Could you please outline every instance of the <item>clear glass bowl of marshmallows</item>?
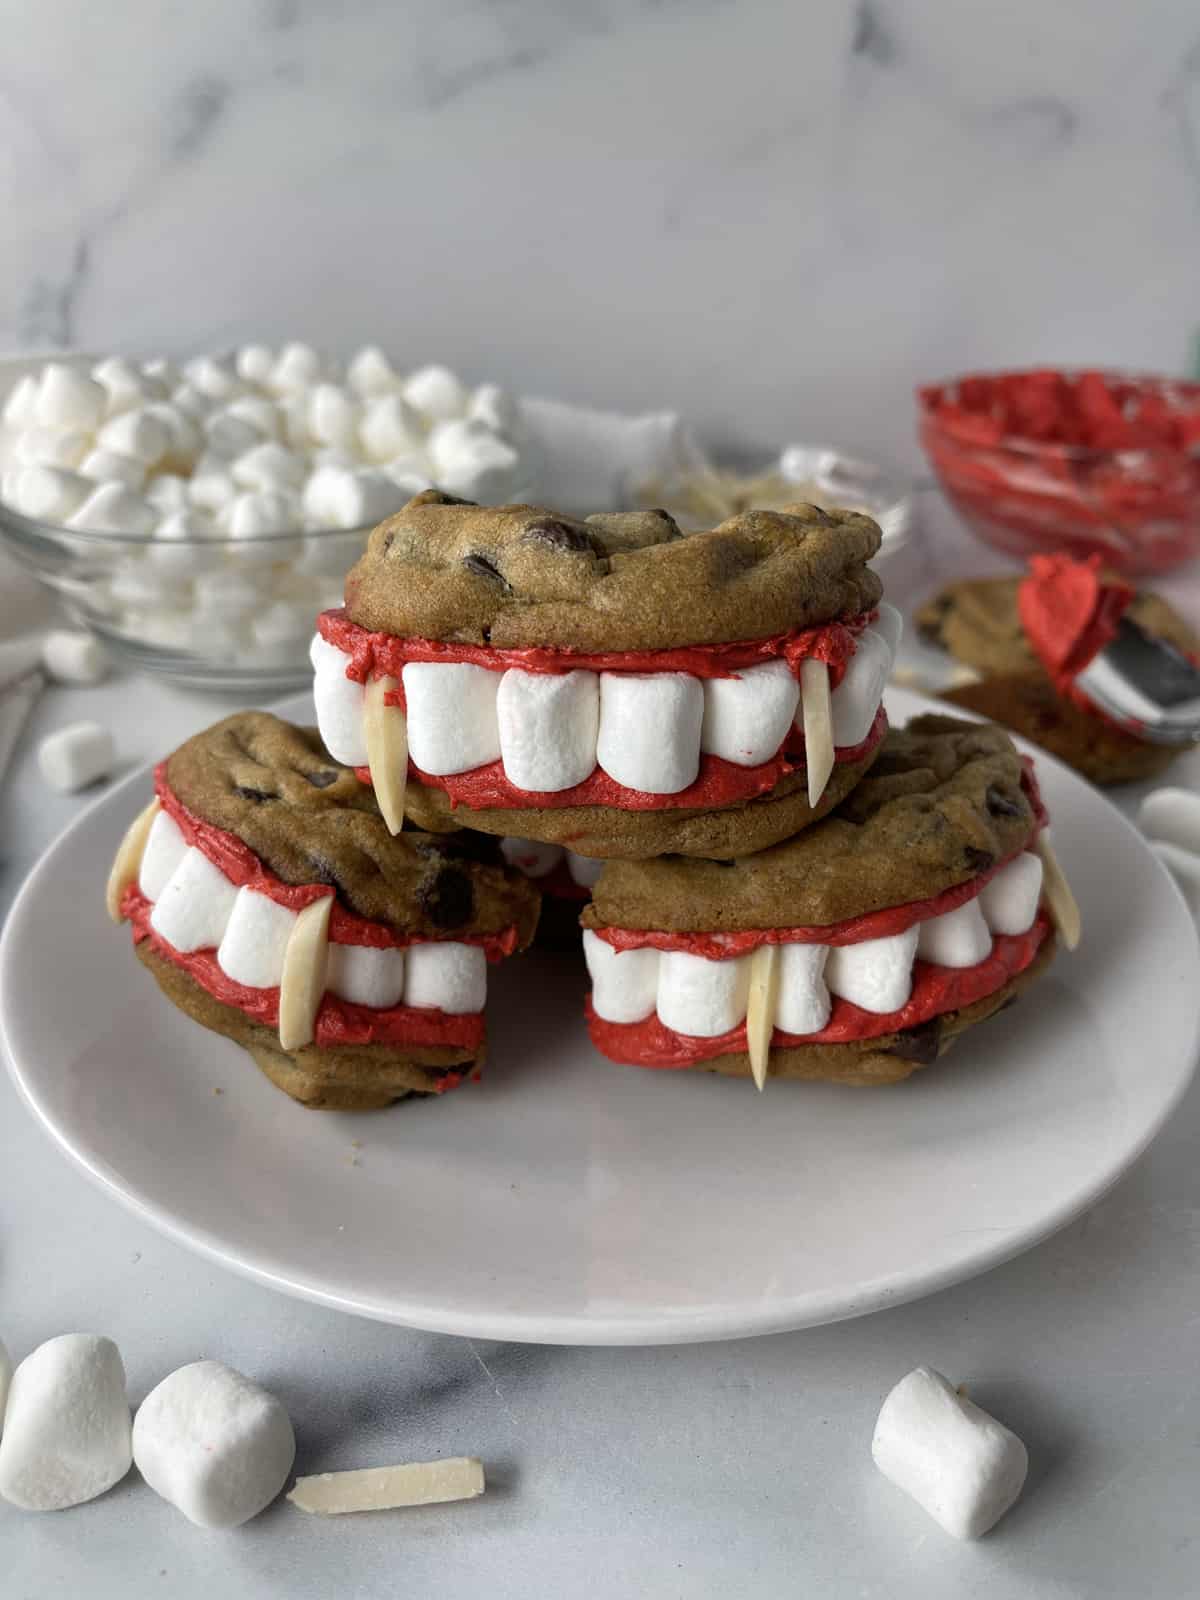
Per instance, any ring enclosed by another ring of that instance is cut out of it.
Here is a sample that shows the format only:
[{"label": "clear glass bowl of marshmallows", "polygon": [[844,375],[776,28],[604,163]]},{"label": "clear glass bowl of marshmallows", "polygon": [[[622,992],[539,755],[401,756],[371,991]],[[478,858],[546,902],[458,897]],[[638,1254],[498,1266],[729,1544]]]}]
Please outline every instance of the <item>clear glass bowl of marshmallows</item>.
[{"label": "clear glass bowl of marshmallows", "polygon": [[73,356],[0,362],[0,545],[57,593],[70,615],[100,637],[119,662],[193,686],[223,690],[277,690],[306,682],[314,615],[341,602],[342,580],[373,526],[431,484],[469,499],[497,504],[522,498],[531,480],[533,451],[514,401],[494,384],[470,389],[441,365],[400,374],[377,346],[364,347],[345,365],[331,362],[303,343],[273,349],[257,344],[180,363]]}]

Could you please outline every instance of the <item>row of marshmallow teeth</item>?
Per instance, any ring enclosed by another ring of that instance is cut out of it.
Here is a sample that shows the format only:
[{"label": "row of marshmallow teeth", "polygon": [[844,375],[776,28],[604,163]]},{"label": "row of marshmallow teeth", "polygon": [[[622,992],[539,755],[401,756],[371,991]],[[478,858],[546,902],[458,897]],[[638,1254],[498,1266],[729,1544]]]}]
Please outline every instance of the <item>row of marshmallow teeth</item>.
[{"label": "row of marshmallow teeth", "polygon": [[749,955],[716,960],[687,952],[644,948],[619,952],[591,930],[584,930],[585,955],[593,986],[591,1003],[601,1020],[622,1024],[638,1023],[656,1013],[663,1025],[685,1036],[704,1038],[722,1036],[746,1020],[757,1082],[773,1029],[802,1037],[819,1032],[829,1021],[834,995],[878,1016],[900,1011],[911,996],[913,962],[918,959],[941,967],[963,969],[975,966],[989,956],[994,936],[1025,934],[1035,920],[1043,888],[1043,856],[1026,850],[1003,867],[963,906],[916,924],[902,933],[841,946],[788,942],[764,946]]},{"label": "row of marshmallow teeth", "polygon": [[[696,781],[702,752],[746,768],[774,758],[795,724],[805,729],[810,802],[819,798],[832,767],[834,749],[856,747],[867,738],[876,717],[902,627],[900,614],[882,605],[878,624],[863,631],[839,687],[830,694],[827,666],[813,659],[803,661],[800,684],[785,661],[774,660],[741,670],[732,678],[701,679],[682,672],[634,673],[573,670],[560,674],[530,673],[514,667],[502,672],[469,664],[407,663],[403,669],[408,754],[419,769],[437,777],[469,771],[500,759],[510,784],[530,792],[558,792],[584,782],[597,766],[623,787],[654,794],[675,794]],[[363,686],[346,676],[347,656],[318,635],[313,639],[314,695],[322,738],[335,759],[352,766],[370,765]]]},{"label": "row of marshmallow teeth", "polygon": [[[486,1003],[486,957],[482,947],[451,941],[415,943],[402,950],[335,943],[301,930],[321,919],[328,930],[329,896],[298,913],[247,886],[237,887],[195,846],[189,846],[177,824],[155,801],[132,824],[114,864],[108,899],[110,914],[117,918],[124,888],[134,882],[153,907],[149,925],[181,955],[214,948],[219,967],[232,981],[254,989],[280,988],[280,1037],[285,1049],[310,1042],[320,999],[325,990],[350,1002],[381,1010],[401,1005],[436,1009],[455,1015],[478,1013]],[[285,986],[305,991],[308,1013],[296,1028],[285,1023]],[[289,976],[298,941],[304,970]]]},{"label": "row of marshmallow teeth", "polygon": [[501,852],[508,864],[533,881],[545,878],[565,861],[571,880],[581,888],[592,889],[606,864],[603,860],[585,857],[562,846],[519,837],[503,837],[500,842]]}]

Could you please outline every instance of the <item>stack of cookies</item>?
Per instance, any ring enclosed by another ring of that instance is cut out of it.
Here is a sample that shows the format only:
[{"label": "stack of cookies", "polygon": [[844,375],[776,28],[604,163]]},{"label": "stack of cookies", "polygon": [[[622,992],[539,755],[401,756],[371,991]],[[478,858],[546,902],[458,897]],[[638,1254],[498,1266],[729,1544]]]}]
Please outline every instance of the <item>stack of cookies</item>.
[{"label": "stack of cookies", "polygon": [[132,826],[110,884],[110,910],[132,921],[139,954],[170,998],[202,1022],[241,1041],[274,1081],[310,1105],[364,1105],[444,1089],[480,1064],[485,964],[531,941],[539,887],[583,914],[593,1042],[615,1061],[743,1075],[891,1082],[936,1057],[960,1032],[1004,1006],[1078,932],[1072,901],[1045,841],[1045,817],[1031,769],[998,729],[933,717],[891,734],[881,702],[901,627],[868,563],[881,539],[869,517],[808,506],[741,513],[712,530],[685,535],[661,510],[572,518],[529,506],[478,507],[430,490],[376,529],[346,584],[344,607],[321,615],[312,654],[320,738],[249,712],[193,740],[160,769],[156,803]]}]

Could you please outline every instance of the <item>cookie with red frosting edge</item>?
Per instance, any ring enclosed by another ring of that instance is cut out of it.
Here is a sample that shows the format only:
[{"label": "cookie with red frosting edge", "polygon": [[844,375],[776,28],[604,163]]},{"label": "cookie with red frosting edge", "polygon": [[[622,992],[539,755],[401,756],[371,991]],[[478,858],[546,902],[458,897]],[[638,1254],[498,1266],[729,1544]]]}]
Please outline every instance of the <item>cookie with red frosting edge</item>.
[{"label": "cookie with red frosting edge", "polygon": [[[609,862],[580,921],[618,951],[647,947],[728,959],[783,942],[846,945],[887,937],[966,905],[1001,870],[1034,844],[1047,819],[1033,773],[1001,729],[939,716],[925,716],[890,734],[873,771],[829,818],[799,837],[749,857],[724,862],[665,859],[641,863]],[[899,1011],[880,1016],[835,996],[828,1024],[810,1036],[796,1037],[773,1029],[767,1075],[857,1083],[896,1082],[938,1056],[964,1029],[992,1014],[1047,966],[1054,948],[1053,921],[1042,907],[1020,935],[993,934],[989,954],[972,968],[948,968],[917,959],[909,998]],[[718,1038],[675,1034],[653,1013],[641,1023],[612,1023],[598,1017],[588,1002],[592,1041],[612,1059],[650,1067],[751,1075],[745,1020]]]},{"label": "cookie with red frosting edge", "polygon": [[[251,887],[293,910],[331,895],[330,933],[346,942],[387,948],[445,939],[481,945],[490,961],[526,948],[535,934],[540,898],[533,884],[505,864],[497,846],[475,834],[430,837],[414,830],[391,836],[371,792],[328,755],[315,730],[295,727],[267,713],[243,711],[188,740],[155,772],[158,804],[233,884]],[[441,1095],[477,1074],[485,1055],[484,1017],[402,1007],[380,1012],[324,994],[313,1042],[285,1051],[278,1035],[279,989],[249,990],[222,975],[211,949],[184,956],[150,928],[151,905],[133,882],[123,892],[119,911],[133,926],[136,952],[167,998],[194,1020],[242,1045],[273,1083],[302,1104],[323,1109],[373,1109],[410,1096]]]}]

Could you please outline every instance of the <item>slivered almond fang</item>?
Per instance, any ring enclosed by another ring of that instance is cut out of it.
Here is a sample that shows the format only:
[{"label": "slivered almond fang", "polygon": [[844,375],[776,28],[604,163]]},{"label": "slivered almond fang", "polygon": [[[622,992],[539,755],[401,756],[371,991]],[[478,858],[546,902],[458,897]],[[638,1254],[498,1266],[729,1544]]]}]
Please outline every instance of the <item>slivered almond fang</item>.
[{"label": "slivered almond fang", "polygon": [[299,911],[285,950],[279,997],[279,1040],[281,1048],[290,1051],[311,1043],[314,1037],[316,1017],[325,988],[328,953],[328,933],[333,897],[328,894]]},{"label": "slivered almond fang", "polygon": [[779,951],[777,945],[769,944],[758,947],[751,957],[747,1015],[747,1031],[748,1049],[754,1082],[761,1093],[765,1085],[777,1004],[779,977]]},{"label": "slivered almond fang", "polygon": [[823,661],[808,657],[801,662],[801,689],[809,806],[815,808],[823,793],[834,766],[834,752],[828,667]]},{"label": "slivered almond fang", "polygon": [[399,680],[390,676],[371,678],[364,690],[363,729],[372,784],[385,823],[392,834],[398,834],[403,826],[408,757],[406,714],[399,706],[386,704],[386,695],[399,688]]},{"label": "slivered almond fang", "polygon": [[1043,896],[1048,906],[1058,934],[1067,951],[1077,949],[1082,933],[1081,913],[1045,830],[1037,838],[1036,850],[1043,863]]},{"label": "slivered almond fang", "polygon": [[111,919],[118,924],[122,921],[120,906],[125,890],[137,880],[150,829],[160,808],[159,801],[155,797],[128,827],[113,861],[106,887],[106,908]]},{"label": "slivered almond fang", "polygon": [[473,1498],[485,1493],[483,1465],[476,1458],[448,1458],[431,1462],[358,1469],[300,1477],[287,1499],[303,1511],[316,1514],[333,1515],[425,1505]]}]

